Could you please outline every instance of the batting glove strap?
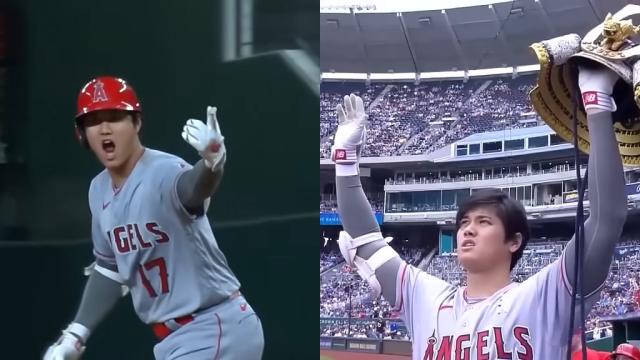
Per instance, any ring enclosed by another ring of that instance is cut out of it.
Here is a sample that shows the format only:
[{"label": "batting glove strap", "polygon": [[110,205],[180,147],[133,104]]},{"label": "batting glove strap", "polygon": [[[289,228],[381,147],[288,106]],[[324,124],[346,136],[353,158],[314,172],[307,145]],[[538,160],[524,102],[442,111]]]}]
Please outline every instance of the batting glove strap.
[{"label": "batting glove strap", "polygon": [[77,340],[81,342],[82,345],[86,344],[87,341],[90,335],[90,331],[88,328],[81,324],[74,322],[69,325],[63,332],[63,334],[68,334],[74,336]]},{"label": "batting glove strap", "polygon": [[215,172],[219,169],[223,167],[226,162],[226,149],[223,143],[217,152],[200,153],[204,161],[205,166]]},{"label": "batting glove strap", "polygon": [[615,112],[617,108],[615,102],[611,96],[614,87],[619,78],[615,72],[603,66],[595,67],[578,66],[578,81],[582,96],[582,100],[587,114],[595,113],[604,111]]},{"label": "batting glove strap", "polygon": [[331,158],[334,163],[339,164],[353,164],[358,162],[358,153],[356,148],[349,148],[342,146],[338,146],[334,145],[332,148]]},{"label": "batting glove strap", "polygon": [[582,93],[583,102],[585,109],[586,113],[589,114],[606,111],[610,112],[614,112],[618,109],[613,98],[613,97],[606,93],[598,91],[586,91]]},{"label": "batting glove strap", "polygon": [[49,347],[43,357],[43,360],[79,360],[84,352],[86,348],[80,340],[74,335],[68,332],[64,331],[63,334],[57,342]]}]

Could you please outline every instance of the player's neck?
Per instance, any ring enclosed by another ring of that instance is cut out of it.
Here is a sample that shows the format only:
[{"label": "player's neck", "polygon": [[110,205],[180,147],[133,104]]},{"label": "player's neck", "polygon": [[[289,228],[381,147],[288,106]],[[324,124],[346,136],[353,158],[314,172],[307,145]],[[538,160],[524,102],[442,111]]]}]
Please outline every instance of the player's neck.
[{"label": "player's neck", "polygon": [[486,272],[467,272],[467,279],[466,296],[470,298],[480,299],[489,297],[496,293],[499,290],[511,283],[510,272],[500,267],[496,267]]},{"label": "player's neck", "polygon": [[126,180],[133,170],[138,161],[144,153],[145,149],[139,142],[138,145],[132,154],[120,167],[116,168],[108,169],[109,174],[111,178],[114,189],[120,189]]}]

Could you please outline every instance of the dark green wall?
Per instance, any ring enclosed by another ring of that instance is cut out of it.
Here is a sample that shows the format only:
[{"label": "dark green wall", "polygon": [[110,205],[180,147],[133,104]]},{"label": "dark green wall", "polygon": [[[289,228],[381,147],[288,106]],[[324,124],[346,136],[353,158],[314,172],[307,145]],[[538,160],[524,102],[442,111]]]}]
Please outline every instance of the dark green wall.
[{"label": "dark green wall", "polygon": [[[229,154],[224,182],[209,213],[219,243],[243,285],[242,291],[263,319],[267,346],[265,359],[315,358],[317,354],[317,253],[315,239],[317,232],[317,171],[318,97],[288,69],[279,53],[226,65],[217,64],[218,34],[217,1],[204,0],[151,2],[117,0],[104,2],[13,0],[22,37],[15,66],[11,110],[15,150],[25,155],[23,206],[20,215],[28,231],[28,241],[87,239],[90,231],[87,193],[90,179],[102,169],[93,156],[76,143],[72,133],[76,93],[85,82],[99,74],[114,74],[128,79],[137,90],[144,109],[143,144],[196,161],[199,157],[180,137],[182,125],[189,117],[204,118],[206,105],[216,105]],[[0,247],[0,278],[4,282],[2,304],[8,325],[0,329],[0,338],[12,344],[0,358],[35,359],[72,318],[84,285],[81,268],[92,261],[89,243],[70,246]],[[123,301],[91,338],[85,359],[150,359],[154,342],[148,329],[137,320],[128,300]],[[262,217],[266,222],[240,222]]]},{"label": "dark green wall", "polygon": [[[306,240],[309,229],[317,227],[317,218],[311,219],[217,229],[216,235],[221,247],[227,256],[231,266],[243,285],[242,292],[260,316],[263,323],[266,345],[264,359],[310,359],[318,357],[317,332],[319,302],[317,295],[316,249],[300,245],[301,240]],[[71,321],[78,306],[86,278],[82,274],[83,268],[92,262],[90,243],[61,246],[19,247],[10,248],[0,247],[0,271],[2,275],[2,294],[3,322],[8,325],[0,328],[0,337],[5,345],[1,359],[39,359],[49,344],[57,339],[62,328]],[[130,297],[125,297],[100,325],[90,338],[84,360],[124,360],[153,359],[152,349],[155,341],[150,329],[139,321],[133,310]]]},{"label": "dark green wall", "polygon": [[203,117],[207,104],[214,102],[213,87],[216,83],[216,52],[218,48],[216,6],[216,1],[105,1],[89,3],[75,0],[60,2],[29,0],[24,3],[25,40],[26,44],[24,79],[26,86],[26,102],[22,113],[27,139],[26,160],[31,187],[31,208],[47,209],[39,214],[38,220],[29,224],[32,238],[60,238],[85,236],[87,219],[86,192],[90,178],[101,169],[93,157],[74,142],[72,126],[77,92],[92,77],[102,74],[114,74],[128,79],[136,88],[144,109],[143,139],[147,145],[183,155],[191,154],[180,136],[181,126],[188,117]]}]

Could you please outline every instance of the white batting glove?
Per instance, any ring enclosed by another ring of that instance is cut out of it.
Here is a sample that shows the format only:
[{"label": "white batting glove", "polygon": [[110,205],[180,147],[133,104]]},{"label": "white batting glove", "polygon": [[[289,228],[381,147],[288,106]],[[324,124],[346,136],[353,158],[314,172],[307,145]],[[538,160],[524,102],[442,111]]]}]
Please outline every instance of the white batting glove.
[{"label": "white batting glove", "polygon": [[48,348],[42,360],[76,360],[80,359],[86,348],[85,343],[89,335],[89,330],[81,324],[75,323],[71,323],[63,332],[61,337],[52,345]]},{"label": "white batting glove", "polygon": [[367,117],[362,99],[358,96],[353,94],[344,97],[344,107],[340,103],[336,109],[339,125],[334,140],[334,144],[332,147],[332,159],[336,164],[345,165],[356,164],[360,158],[360,154],[365,143],[366,135],[366,125]]},{"label": "white batting glove", "polygon": [[189,119],[186,123],[183,129],[182,136],[189,144],[197,150],[204,160],[206,166],[214,171],[224,166],[226,159],[226,149],[224,143],[224,138],[221,133],[217,117],[217,108],[209,106],[207,109],[207,125],[201,121],[196,119]]},{"label": "white batting glove", "polygon": [[619,77],[615,72],[602,65],[596,68],[590,67],[579,66],[579,85],[585,110],[589,114],[607,111],[610,112],[615,112],[617,108],[614,100],[612,96],[613,88]]}]

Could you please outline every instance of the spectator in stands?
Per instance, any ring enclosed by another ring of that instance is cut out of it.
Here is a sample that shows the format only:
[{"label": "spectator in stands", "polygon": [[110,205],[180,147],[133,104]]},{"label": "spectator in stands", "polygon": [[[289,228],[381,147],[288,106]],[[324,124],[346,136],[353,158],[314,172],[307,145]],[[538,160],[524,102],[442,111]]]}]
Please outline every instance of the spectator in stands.
[{"label": "spectator in stands", "polygon": [[323,83],[321,87],[320,114],[321,128],[320,132],[321,144],[320,148],[321,158],[327,158],[330,153],[331,137],[337,127],[334,108],[346,94],[355,93],[362,96],[369,115],[369,133],[363,156],[417,155],[430,152],[475,133],[539,125],[537,121],[525,121],[534,112],[528,96],[535,83],[535,76],[523,76],[515,79],[500,79],[463,82],[462,81],[428,82],[417,85],[411,84],[392,84],[384,85],[376,84],[366,87],[361,84],[345,84]]}]

